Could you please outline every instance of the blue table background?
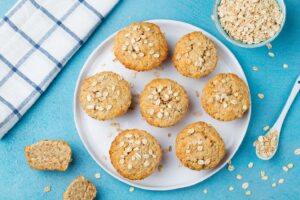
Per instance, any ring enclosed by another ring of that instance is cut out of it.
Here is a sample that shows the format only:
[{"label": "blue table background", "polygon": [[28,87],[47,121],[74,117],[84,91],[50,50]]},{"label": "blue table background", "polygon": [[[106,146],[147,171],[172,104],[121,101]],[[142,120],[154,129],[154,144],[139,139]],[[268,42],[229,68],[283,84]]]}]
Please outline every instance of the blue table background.
[{"label": "blue table background", "polygon": [[[217,31],[211,17],[214,1],[180,0],[122,0],[105,20],[83,47],[78,51],[38,101],[26,114],[20,121],[0,142],[0,199],[61,199],[63,192],[72,180],[79,175],[83,175],[89,179],[96,185],[98,192],[98,199],[212,199],[257,199],[261,200],[272,199],[286,199],[295,200],[300,199],[300,156],[294,156],[294,150],[300,147],[300,94],[296,99],[287,117],[283,127],[279,151],[272,161],[265,162],[256,158],[252,144],[259,134],[263,133],[262,128],[273,123],[280,112],[295,80],[300,73],[300,4],[299,0],[287,0],[287,19],[284,29],[277,39],[272,44],[275,58],[268,57],[268,48],[264,47],[256,49],[243,49],[229,44]],[[236,169],[231,173],[225,168],[215,175],[204,182],[188,188],[165,192],[156,192],[137,189],[132,193],[128,191],[129,186],[118,181],[106,173],[94,162],[85,149],[76,131],[73,119],[73,94],[76,80],[80,70],[88,56],[104,39],[117,30],[133,22],[159,18],[183,21],[203,28],[214,35],[228,46],[237,57],[243,67],[249,83],[252,94],[252,106],[253,112],[249,128],[244,141],[232,162]],[[26,163],[22,147],[43,139],[63,139],[70,143],[73,153],[73,161],[69,169],[65,172],[47,172],[31,170]],[[15,3],[15,0],[0,0],[0,17]],[[251,196],[245,196],[244,191],[240,185],[245,181],[250,183]],[[294,163],[294,168],[287,173],[282,170],[282,166],[290,162]],[[270,187],[272,183],[282,177],[285,178],[285,183],[274,188]],[[269,181],[261,181],[260,176],[260,170],[265,170],[269,177]],[[43,193],[44,186],[52,186],[51,192]],[[243,176],[242,182],[235,179],[237,172]],[[96,172],[100,172],[102,176],[100,180],[93,177]],[[257,93],[264,93],[266,97],[262,100],[257,97]],[[248,169],[247,164],[251,161],[255,163],[253,169]],[[254,72],[251,66],[258,66],[260,71]],[[235,186],[233,193],[228,191],[229,186]],[[288,70],[281,67],[285,63],[289,64]],[[202,189],[208,189],[208,193],[204,194]]]}]

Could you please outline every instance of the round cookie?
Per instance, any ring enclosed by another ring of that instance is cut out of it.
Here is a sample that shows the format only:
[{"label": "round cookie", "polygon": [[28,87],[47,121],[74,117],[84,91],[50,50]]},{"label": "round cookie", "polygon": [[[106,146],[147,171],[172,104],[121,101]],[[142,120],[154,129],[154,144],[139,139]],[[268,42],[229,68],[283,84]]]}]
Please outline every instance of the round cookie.
[{"label": "round cookie", "polygon": [[231,73],[222,73],[217,75],[208,81],[205,86],[202,93],[201,99],[204,110],[211,116],[216,119],[223,121],[230,121],[242,117],[247,110],[249,109],[250,105],[250,96],[247,85],[246,86],[245,82],[236,75]]},{"label": "round cookie", "polygon": [[201,170],[212,169],[217,166],[225,154],[225,145],[223,140],[215,129],[210,125],[204,122],[197,122],[187,126],[177,135],[176,142],[176,154],[181,163],[185,166],[193,170]]},{"label": "round cookie", "polygon": [[149,124],[158,127],[167,127],[172,126],[176,124],[181,120],[188,110],[189,104],[189,100],[186,92],[183,87],[174,81],[169,79],[162,79],[158,78],[153,80],[145,86],[141,94],[140,99],[140,110],[142,115],[146,120]]},{"label": "round cookie", "polygon": [[162,152],[161,147],[157,140],[151,135],[145,131],[136,129],[132,129],[123,131],[115,138],[111,145],[109,153],[111,162],[114,167],[120,175],[131,180],[141,180],[149,176],[154,172],[162,158]]},{"label": "round cookie", "polygon": [[115,38],[114,45],[114,52],[116,57],[126,68],[131,69],[137,71],[146,71],[158,66],[167,58],[168,52],[168,45],[164,35],[158,26],[152,23],[146,22],[137,22],[139,23],[134,23],[118,32]]},{"label": "round cookie", "polygon": [[193,32],[184,36],[176,43],[172,60],[177,70],[183,75],[189,77],[195,78],[199,78],[207,75],[212,72],[215,68],[217,64],[218,58],[218,54],[217,49],[214,43],[207,37],[203,33],[199,32]]},{"label": "round cookie", "polygon": [[126,113],[131,103],[131,89],[129,83],[125,80],[119,75],[113,72],[104,72],[98,73],[84,80],[81,86],[80,91],[80,103],[83,109],[89,116],[98,120],[109,120],[119,116]]}]

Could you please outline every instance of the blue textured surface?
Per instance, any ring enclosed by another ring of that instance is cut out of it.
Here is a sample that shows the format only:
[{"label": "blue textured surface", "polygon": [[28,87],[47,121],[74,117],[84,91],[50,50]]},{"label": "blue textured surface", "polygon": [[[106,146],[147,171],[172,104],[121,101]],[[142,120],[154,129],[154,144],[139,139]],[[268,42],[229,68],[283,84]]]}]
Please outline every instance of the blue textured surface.
[{"label": "blue textured surface", "polygon": [[[296,0],[287,0],[287,19],[283,31],[273,43],[273,51],[276,55],[274,59],[267,55],[268,49],[264,47],[257,49],[244,49],[230,45],[217,31],[211,17],[213,6],[213,1],[159,0],[123,0],[113,11],[87,42],[70,61],[38,101],[9,133],[0,142],[0,199],[61,199],[63,192],[73,178],[81,174],[91,180],[96,186],[98,190],[98,199],[217,199],[276,199],[280,200],[287,199],[295,200],[300,199],[299,183],[300,177],[300,157],[293,154],[294,150],[300,147],[300,96],[297,97],[287,117],[282,130],[282,136],[278,153],[271,161],[265,162],[256,158],[252,143],[262,131],[262,127],[272,124],[280,112],[295,79],[300,73],[300,59],[299,55],[300,37],[300,2]],[[253,112],[251,122],[245,140],[232,162],[236,168],[232,173],[224,169],[211,178],[199,184],[188,188],[166,192],[155,192],[136,189],[132,194],[128,190],[129,186],[118,181],[107,174],[94,162],[85,149],[77,135],[73,119],[73,94],[76,80],[80,70],[88,56],[96,47],[102,41],[112,33],[132,22],[158,18],[171,19],[187,22],[203,28],[214,35],[228,46],[238,58],[246,74],[252,94],[252,106]],[[73,161],[69,169],[65,172],[46,172],[30,170],[25,161],[23,147],[44,138],[51,139],[63,139],[69,142],[73,151]],[[14,4],[16,0],[0,0],[0,13],[1,17]],[[250,182],[251,197],[245,196],[241,185],[244,181]],[[293,161],[295,167],[287,173],[283,172],[281,167]],[[282,177],[286,179],[285,183],[274,188],[270,187],[272,183]],[[264,169],[269,177],[269,181],[261,181],[259,171]],[[53,186],[51,192],[44,193],[43,188],[49,185]],[[95,172],[100,172],[102,176],[101,180],[93,178]],[[257,93],[265,93],[265,99],[261,100],[257,97]],[[239,181],[235,179],[237,172],[243,176],[243,180]],[[248,169],[247,165],[250,161],[254,162],[254,169]],[[228,192],[228,187],[232,185],[236,188],[233,192]],[[259,72],[252,71],[252,66],[259,66]],[[285,63],[289,64],[288,70],[281,67]],[[203,189],[208,189],[208,194],[203,194]]]}]

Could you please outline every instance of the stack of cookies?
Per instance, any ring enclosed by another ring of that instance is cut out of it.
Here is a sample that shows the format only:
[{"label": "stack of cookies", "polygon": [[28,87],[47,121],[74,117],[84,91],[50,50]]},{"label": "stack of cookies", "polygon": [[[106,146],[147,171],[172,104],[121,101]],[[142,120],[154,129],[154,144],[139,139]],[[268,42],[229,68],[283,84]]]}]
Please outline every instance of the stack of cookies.
[{"label": "stack of cookies", "polygon": [[[168,58],[169,49],[166,38],[157,25],[147,22],[139,22],[126,27],[117,33],[114,44],[114,53],[117,59],[127,68],[138,72],[151,70],[164,62]],[[120,175],[130,180],[141,180],[151,175],[158,166],[163,154],[158,140],[149,133],[143,130],[133,128],[120,132],[112,143],[109,151],[111,163]],[[132,97],[129,83],[121,76],[113,72],[105,71],[89,77],[81,83],[80,94],[80,103],[84,111],[91,117],[97,120],[110,120],[125,114],[130,107]],[[140,95],[140,111],[141,115],[149,125],[161,128],[173,126],[179,123],[189,111],[189,98],[183,86],[173,80],[166,78],[157,78],[147,83]],[[205,122],[200,121],[187,125],[176,137],[176,154],[180,162],[185,166],[193,170],[205,170],[215,168],[225,155],[225,143],[216,129]],[[204,110],[215,119],[223,121],[229,121],[241,118],[250,107],[250,98],[248,88],[244,81],[234,74],[218,74],[207,82],[202,92],[201,101]],[[175,46],[172,57],[173,63],[179,73],[187,77],[197,79],[208,75],[216,68],[218,61],[218,51],[216,45],[206,36],[200,32],[192,32],[182,37]]]}]

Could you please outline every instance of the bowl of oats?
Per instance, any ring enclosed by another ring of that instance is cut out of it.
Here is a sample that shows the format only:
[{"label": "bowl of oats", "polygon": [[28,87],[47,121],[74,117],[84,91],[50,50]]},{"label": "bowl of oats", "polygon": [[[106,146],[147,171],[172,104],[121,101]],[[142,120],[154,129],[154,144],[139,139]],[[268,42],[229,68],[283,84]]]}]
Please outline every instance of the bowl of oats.
[{"label": "bowl of oats", "polygon": [[248,48],[255,48],[263,46],[269,43],[275,39],[279,34],[284,26],[286,15],[286,9],[285,4],[283,0],[251,0],[247,1],[241,0],[216,0],[215,2],[214,11],[213,15],[216,26],[219,31],[227,40],[236,45],[241,47]]}]

